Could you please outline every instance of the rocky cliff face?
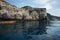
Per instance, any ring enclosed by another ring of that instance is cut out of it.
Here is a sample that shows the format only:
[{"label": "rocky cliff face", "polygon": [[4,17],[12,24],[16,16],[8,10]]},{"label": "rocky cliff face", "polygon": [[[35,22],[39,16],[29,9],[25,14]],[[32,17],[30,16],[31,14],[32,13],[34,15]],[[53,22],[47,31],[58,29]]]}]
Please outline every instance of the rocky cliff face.
[{"label": "rocky cliff face", "polygon": [[47,8],[33,8],[29,6],[27,6],[20,8],[15,7],[17,6],[11,5],[3,0],[0,0],[0,19],[16,19],[23,20],[21,19],[26,20],[37,20],[45,18],[47,16],[46,9]]}]

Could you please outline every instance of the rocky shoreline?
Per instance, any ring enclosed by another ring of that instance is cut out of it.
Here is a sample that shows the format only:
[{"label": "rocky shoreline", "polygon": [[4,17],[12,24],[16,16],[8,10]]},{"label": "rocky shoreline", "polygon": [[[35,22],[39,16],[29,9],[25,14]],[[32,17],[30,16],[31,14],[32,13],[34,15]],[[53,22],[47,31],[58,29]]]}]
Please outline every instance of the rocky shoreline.
[{"label": "rocky shoreline", "polygon": [[47,15],[46,8],[34,8],[29,6],[25,6],[20,8],[18,8],[15,6],[8,3],[4,0],[0,0],[0,20],[41,20],[47,18]]}]

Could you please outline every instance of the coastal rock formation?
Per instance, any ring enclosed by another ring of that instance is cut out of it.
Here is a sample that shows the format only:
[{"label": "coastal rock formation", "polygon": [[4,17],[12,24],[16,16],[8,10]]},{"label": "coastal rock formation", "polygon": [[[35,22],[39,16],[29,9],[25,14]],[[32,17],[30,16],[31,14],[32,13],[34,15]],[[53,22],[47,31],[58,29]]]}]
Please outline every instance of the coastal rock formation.
[{"label": "coastal rock formation", "polygon": [[25,6],[21,8],[17,8],[17,7],[8,3],[4,0],[0,0],[0,21],[2,19],[6,19],[4,20],[9,19],[14,19],[18,20],[16,19],[23,20],[39,20],[47,17],[46,8],[33,8],[29,6]]},{"label": "coastal rock formation", "polygon": [[51,15],[52,14],[47,13],[47,17],[48,15],[47,19],[50,20],[54,20],[55,21],[60,20],[60,17]]}]

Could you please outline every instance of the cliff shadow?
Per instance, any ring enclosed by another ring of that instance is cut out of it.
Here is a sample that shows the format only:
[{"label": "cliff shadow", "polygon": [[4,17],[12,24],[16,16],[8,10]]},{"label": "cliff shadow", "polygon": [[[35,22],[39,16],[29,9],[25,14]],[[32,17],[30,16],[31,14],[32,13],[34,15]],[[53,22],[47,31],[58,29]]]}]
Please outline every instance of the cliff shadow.
[{"label": "cliff shadow", "polygon": [[47,32],[46,33],[47,28],[46,30],[47,22],[46,20],[42,21],[28,21],[30,22],[24,21],[23,24],[23,34],[28,35],[37,35],[46,34]]}]

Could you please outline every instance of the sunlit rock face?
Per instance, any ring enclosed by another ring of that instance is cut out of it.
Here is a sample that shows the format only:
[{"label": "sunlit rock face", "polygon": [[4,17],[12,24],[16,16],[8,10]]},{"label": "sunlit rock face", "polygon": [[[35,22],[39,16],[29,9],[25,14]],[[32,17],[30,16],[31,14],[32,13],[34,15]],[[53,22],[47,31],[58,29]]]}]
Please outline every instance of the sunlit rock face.
[{"label": "sunlit rock face", "polygon": [[3,0],[0,0],[0,18],[5,19],[14,19],[23,20],[21,19],[26,20],[39,20],[45,18],[47,16],[46,9],[47,8],[33,8],[29,6],[25,6],[21,8],[17,8],[17,7],[8,3]]},{"label": "sunlit rock face", "polygon": [[35,12],[36,10],[39,16],[39,19],[43,19],[43,18],[47,17],[47,15],[46,8],[34,8],[35,10]]}]

